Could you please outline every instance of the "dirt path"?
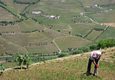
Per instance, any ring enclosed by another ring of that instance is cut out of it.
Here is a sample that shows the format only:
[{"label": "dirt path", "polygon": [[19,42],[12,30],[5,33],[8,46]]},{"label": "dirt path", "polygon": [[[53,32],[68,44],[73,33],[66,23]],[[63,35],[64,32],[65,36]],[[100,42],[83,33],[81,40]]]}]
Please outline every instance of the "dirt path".
[{"label": "dirt path", "polygon": [[101,25],[103,25],[113,27],[115,28],[115,23],[101,23]]}]

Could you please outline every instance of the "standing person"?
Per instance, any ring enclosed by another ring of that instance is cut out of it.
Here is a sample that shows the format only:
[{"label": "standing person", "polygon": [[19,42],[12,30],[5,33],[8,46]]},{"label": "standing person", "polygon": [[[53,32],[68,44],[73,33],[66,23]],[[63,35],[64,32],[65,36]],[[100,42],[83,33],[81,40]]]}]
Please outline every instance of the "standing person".
[{"label": "standing person", "polygon": [[94,76],[97,75],[97,68],[99,67],[98,63],[100,59],[102,52],[99,50],[95,50],[97,51],[92,51],[90,56],[89,59],[87,69],[87,75],[91,75],[91,64],[93,63],[95,65],[94,68],[94,75],[93,73]]}]

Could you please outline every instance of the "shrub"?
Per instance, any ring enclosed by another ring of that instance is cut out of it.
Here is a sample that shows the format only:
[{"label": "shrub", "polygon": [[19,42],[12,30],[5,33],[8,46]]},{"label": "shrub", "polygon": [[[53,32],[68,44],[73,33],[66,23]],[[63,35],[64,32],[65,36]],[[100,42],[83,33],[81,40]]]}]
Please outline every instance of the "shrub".
[{"label": "shrub", "polygon": [[58,57],[63,57],[68,55],[68,53],[63,52],[59,54],[58,53]]},{"label": "shrub", "polygon": [[23,61],[23,65],[26,65],[27,70],[28,69],[30,62],[31,61],[29,56],[26,54],[25,56],[24,54]]},{"label": "shrub", "polygon": [[26,65],[27,70],[28,69],[30,62],[31,61],[29,56],[26,54],[24,55],[19,55],[16,57],[16,61],[21,68],[22,70],[22,66],[25,65]]},{"label": "shrub", "polygon": [[105,48],[108,47],[106,48],[111,47],[115,46],[115,39],[107,39],[103,40],[100,40],[98,43],[97,47],[100,48]]},{"label": "shrub", "polygon": [[83,51],[79,49],[77,49],[73,51],[72,54],[76,54],[83,53]]},{"label": "shrub", "polygon": [[5,69],[5,68],[3,64],[0,64],[0,75],[2,75]]},{"label": "shrub", "polygon": [[93,44],[89,46],[90,50],[95,50],[99,49],[98,46],[98,44]]},{"label": "shrub", "polygon": [[77,54],[90,51],[90,49],[88,45],[87,47],[83,47],[74,49],[71,53],[72,54]]},{"label": "shrub", "polygon": [[78,49],[82,51],[82,52],[86,52],[90,51],[90,48],[88,47],[82,47]]}]

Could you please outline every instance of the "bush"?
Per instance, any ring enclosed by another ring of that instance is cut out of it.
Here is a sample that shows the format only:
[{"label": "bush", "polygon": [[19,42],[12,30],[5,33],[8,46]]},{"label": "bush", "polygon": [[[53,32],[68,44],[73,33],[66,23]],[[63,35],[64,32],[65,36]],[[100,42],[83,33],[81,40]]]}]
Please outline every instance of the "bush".
[{"label": "bush", "polygon": [[98,46],[98,44],[93,44],[89,46],[90,50],[95,50],[99,49]]},{"label": "bush", "polygon": [[68,55],[68,53],[61,52],[63,53],[58,54],[58,57],[63,57]]},{"label": "bush", "polygon": [[24,55],[17,55],[16,60],[16,62],[19,64],[17,65],[21,67],[22,70],[22,66],[25,65],[26,65],[27,70],[28,68],[31,60],[30,57],[26,54]]},{"label": "bush", "polygon": [[72,54],[77,54],[90,51],[90,49],[88,45],[87,47],[83,47],[75,49],[70,53]]},{"label": "bush", "polygon": [[100,40],[98,43],[97,47],[100,48],[106,48],[115,46],[115,39],[107,39],[103,40]]},{"label": "bush", "polygon": [[83,53],[83,51],[79,49],[77,49],[72,52],[73,56],[75,54]]},{"label": "bush", "polygon": [[88,47],[82,47],[78,49],[82,51],[82,52],[86,52],[90,51],[90,48]]}]

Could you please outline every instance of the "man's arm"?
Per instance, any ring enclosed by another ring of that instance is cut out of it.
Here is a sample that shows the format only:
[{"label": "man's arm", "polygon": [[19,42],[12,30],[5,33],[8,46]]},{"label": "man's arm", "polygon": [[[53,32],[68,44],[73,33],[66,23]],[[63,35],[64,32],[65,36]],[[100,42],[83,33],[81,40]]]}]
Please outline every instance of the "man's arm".
[{"label": "man's arm", "polygon": [[95,59],[94,61],[93,59],[93,64],[96,65]]},{"label": "man's arm", "polygon": [[94,59],[93,64],[97,67],[95,68],[99,68],[99,67],[98,63],[97,65]]}]

